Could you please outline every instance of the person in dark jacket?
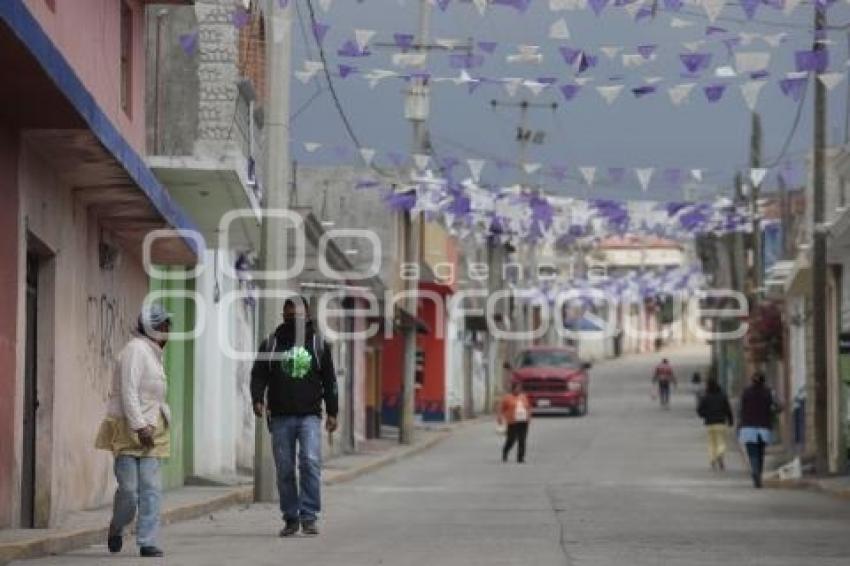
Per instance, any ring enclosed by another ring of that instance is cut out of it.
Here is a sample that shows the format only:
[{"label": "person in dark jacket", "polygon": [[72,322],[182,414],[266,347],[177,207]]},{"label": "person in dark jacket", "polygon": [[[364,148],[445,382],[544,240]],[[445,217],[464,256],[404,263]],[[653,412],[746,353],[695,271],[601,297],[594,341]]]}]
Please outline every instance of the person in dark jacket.
[{"label": "person in dark jacket", "polygon": [[720,386],[716,379],[712,378],[707,381],[705,392],[700,399],[697,412],[703,418],[707,431],[711,469],[725,470],[725,463],[724,458],[726,451],[726,442],[729,427],[734,426],[734,419],[731,405],[727,396]]},{"label": "person in dark jacket", "polygon": [[[322,402],[327,413],[326,429],[330,435],[337,429],[338,397],[335,372],[330,349],[317,333],[308,315],[306,299],[284,301],[283,322],[262,344],[251,374],[251,392],[254,412],[257,417],[267,417],[277,472],[277,482],[284,525],[280,535],[286,537],[293,536],[301,530],[306,535],[318,535],[317,522],[321,508],[321,438]],[[296,445],[298,450],[300,490],[296,483]]]},{"label": "person in dark jacket", "polygon": [[765,375],[757,371],[753,376],[751,385],[746,388],[742,394],[740,406],[739,429],[739,441],[745,445],[750,464],[753,483],[756,488],[761,488],[764,463],[765,446],[772,442],[772,425],[774,416],[781,408],[772,391],[766,384]]}]

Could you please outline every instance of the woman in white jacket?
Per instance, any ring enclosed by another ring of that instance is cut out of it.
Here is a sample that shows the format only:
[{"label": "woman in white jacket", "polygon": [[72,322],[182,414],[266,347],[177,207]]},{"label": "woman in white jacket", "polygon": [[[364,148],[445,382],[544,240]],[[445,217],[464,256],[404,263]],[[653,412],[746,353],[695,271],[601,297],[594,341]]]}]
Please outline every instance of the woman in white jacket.
[{"label": "woman in white jacket", "polygon": [[170,411],[166,399],[167,382],[163,364],[163,349],[167,341],[171,316],[158,303],[143,307],[138,320],[137,332],[119,354],[116,363],[106,417],[100,428],[96,444],[98,448],[111,451],[115,457],[114,470],[118,486],[114,499],[113,512],[107,541],[110,552],[117,553],[122,549],[124,530],[134,518],[138,508],[137,541],[142,557],[159,557],[164,555],[157,545],[161,494],[160,460],[170,456],[170,440],[169,431]]}]

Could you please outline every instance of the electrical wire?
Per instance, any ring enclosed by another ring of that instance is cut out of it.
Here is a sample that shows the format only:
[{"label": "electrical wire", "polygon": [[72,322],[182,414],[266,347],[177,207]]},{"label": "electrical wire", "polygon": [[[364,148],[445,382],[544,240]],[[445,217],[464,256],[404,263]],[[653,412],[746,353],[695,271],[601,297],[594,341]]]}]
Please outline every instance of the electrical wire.
[{"label": "electrical wire", "polygon": [[[359,152],[363,148],[346,114],[334,85],[328,66],[326,55],[322,44],[318,37],[314,36],[318,49],[319,55],[330,94],[334,105],[349,137]],[[318,25],[312,0],[306,0],[311,23],[314,29]],[[369,164],[371,168],[380,175],[386,177],[392,177],[394,176],[373,164]]]},{"label": "electrical wire", "polygon": [[780,163],[785,156],[793,140],[799,126],[801,119],[803,110],[807,96],[808,89],[806,89],[800,99],[795,117],[787,137],[778,156],[763,167],[771,168]]}]

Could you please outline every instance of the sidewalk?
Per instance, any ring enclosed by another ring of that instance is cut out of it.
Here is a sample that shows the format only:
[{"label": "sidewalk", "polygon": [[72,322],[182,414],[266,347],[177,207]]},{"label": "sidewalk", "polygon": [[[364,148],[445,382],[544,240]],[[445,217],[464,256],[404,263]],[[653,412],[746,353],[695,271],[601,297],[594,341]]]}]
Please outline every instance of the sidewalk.
[{"label": "sidewalk", "polygon": [[850,476],[839,476],[826,478],[804,477],[800,479],[782,480],[775,478],[765,479],[765,485],[771,487],[787,489],[801,489],[813,491],[841,499],[850,500]]},{"label": "sidewalk", "polygon": [[[0,530],[0,565],[6,564],[12,560],[32,558],[62,553],[89,545],[102,543],[106,537],[107,526],[111,516],[111,506],[71,513],[66,517],[61,526],[49,529],[10,529]],[[425,451],[447,438],[457,425],[418,428],[413,445],[401,446],[390,436],[365,442],[359,453],[335,457],[325,463],[322,482],[326,485],[340,484]],[[237,505],[250,506],[253,500],[253,485],[245,485],[234,487],[208,487],[188,486],[164,492],[162,506],[162,525],[199,517]]]}]

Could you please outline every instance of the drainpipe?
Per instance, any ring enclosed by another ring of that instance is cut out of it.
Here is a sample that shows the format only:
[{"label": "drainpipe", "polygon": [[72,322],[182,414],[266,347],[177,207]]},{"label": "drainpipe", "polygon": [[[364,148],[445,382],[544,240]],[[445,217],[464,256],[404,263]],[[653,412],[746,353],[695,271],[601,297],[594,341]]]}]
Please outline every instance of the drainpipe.
[{"label": "drainpipe", "polygon": [[162,35],[162,27],[164,19],[169,13],[169,9],[160,9],[156,15],[155,53],[154,114],[154,154],[158,155],[162,154],[161,133],[162,125],[161,121],[162,83],[161,79],[162,51],[161,41]]}]

